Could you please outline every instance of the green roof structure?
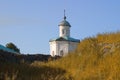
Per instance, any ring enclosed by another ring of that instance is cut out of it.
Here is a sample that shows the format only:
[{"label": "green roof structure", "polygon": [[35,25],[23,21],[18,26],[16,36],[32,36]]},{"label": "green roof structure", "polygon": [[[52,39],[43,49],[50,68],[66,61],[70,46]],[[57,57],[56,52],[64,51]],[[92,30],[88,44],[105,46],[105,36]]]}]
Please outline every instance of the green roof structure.
[{"label": "green roof structure", "polygon": [[50,42],[55,41],[67,41],[74,42],[78,42],[79,44],[80,40],[79,39],[75,39],[71,37],[60,37],[52,39],[51,38]]},{"label": "green roof structure", "polygon": [[11,49],[7,48],[2,45],[0,45],[0,50],[7,51],[5,52],[17,53],[17,52]]}]

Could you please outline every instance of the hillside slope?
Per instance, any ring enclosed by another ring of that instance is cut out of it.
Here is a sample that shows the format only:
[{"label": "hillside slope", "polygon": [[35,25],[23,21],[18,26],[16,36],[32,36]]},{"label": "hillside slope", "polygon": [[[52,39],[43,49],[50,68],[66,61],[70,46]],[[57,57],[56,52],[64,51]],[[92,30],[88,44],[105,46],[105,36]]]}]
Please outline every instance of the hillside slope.
[{"label": "hillside slope", "polygon": [[[120,71],[120,32],[116,32],[118,33],[111,33],[99,34],[95,37],[89,38],[87,38],[81,41],[81,42],[78,46],[78,48],[74,51],[76,52],[69,53],[69,55],[63,58],[56,61],[52,61],[48,63],[44,64],[45,65],[56,68],[60,68],[66,70],[67,73],[66,74],[71,76],[73,79],[74,80],[120,80],[120,75],[119,77]],[[39,63],[34,63],[31,65],[38,66],[39,66]]]},{"label": "hillside slope", "polygon": [[[53,60],[45,63],[43,62],[36,61],[31,64],[22,63],[22,64],[11,64],[3,63],[5,64],[0,63],[0,75],[2,74],[4,74],[0,79],[6,78],[6,76],[11,78],[11,80],[48,80],[120,80],[120,75],[119,77],[120,71],[120,32],[115,32],[117,33],[111,33],[99,34],[95,37],[92,37],[86,38],[83,40],[81,42],[78,46],[78,48],[73,52],[69,53],[69,55],[57,60]],[[12,79],[13,77],[15,79]]]}]

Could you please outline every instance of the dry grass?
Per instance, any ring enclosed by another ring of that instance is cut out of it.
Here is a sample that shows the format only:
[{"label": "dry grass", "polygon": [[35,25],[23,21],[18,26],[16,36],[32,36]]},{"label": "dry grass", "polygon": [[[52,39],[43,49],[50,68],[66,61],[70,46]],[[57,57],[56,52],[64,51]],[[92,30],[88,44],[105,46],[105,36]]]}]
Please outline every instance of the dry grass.
[{"label": "dry grass", "polygon": [[6,64],[0,63],[0,79],[13,80],[120,80],[120,44],[120,33],[118,32],[116,33],[112,33],[100,34],[97,36],[93,38],[87,38],[81,41],[81,42],[78,46],[78,48],[74,51],[76,52],[71,53],[68,55],[60,59],[53,61],[49,61],[48,63],[40,62],[35,62],[31,64]]}]

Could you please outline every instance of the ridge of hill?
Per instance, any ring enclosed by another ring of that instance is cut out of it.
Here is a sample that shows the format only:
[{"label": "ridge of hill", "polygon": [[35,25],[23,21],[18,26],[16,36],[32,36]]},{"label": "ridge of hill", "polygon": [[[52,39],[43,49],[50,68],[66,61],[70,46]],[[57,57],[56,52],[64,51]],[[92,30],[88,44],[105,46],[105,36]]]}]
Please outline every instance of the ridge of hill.
[{"label": "ridge of hill", "polygon": [[51,56],[50,55],[36,54],[18,54],[9,52],[2,50],[0,50],[0,62],[4,62],[15,63],[31,63],[35,61],[45,61],[43,62],[47,61],[48,61],[48,60]]}]

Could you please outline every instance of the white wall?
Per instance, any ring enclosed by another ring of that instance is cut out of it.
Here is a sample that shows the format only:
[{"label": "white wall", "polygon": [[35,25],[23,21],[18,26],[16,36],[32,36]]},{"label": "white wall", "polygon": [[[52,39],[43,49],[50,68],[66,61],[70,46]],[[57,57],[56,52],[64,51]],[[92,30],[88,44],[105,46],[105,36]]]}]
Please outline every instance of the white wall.
[{"label": "white wall", "polygon": [[70,42],[69,46],[69,50],[70,52],[75,50],[77,48],[78,44],[77,42]]},{"label": "white wall", "polygon": [[[62,55],[64,56],[68,54],[69,52],[74,51],[77,47],[78,43],[74,42],[62,41],[54,41],[50,42],[50,54],[51,56],[55,56],[56,55],[62,56],[61,53],[62,50],[64,54]],[[53,54],[54,51],[54,55]]]},{"label": "white wall", "polygon": [[57,41],[58,47],[57,45],[58,49],[58,53],[56,53],[60,56],[62,56],[61,53],[62,50],[64,54],[62,55],[65,56],[63,55],[68,53],[68,50],[69,46],[67,41]]},{"label": "white wall", "polygon": [[[70,35],[70,27],[68,26],[59,26],[59,36],[61,37],[65,37],[65,36],[69,37]],[[64,30],[64,35],[62,31]]]},{"label": "white wall", "polygon": [[[50,54],[51,56],[55,56],[56,54],[56,42],[54,40],[53,42],[49,42],[50,46]],[[54,50],[54,55],[53,53]]]}]

